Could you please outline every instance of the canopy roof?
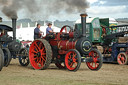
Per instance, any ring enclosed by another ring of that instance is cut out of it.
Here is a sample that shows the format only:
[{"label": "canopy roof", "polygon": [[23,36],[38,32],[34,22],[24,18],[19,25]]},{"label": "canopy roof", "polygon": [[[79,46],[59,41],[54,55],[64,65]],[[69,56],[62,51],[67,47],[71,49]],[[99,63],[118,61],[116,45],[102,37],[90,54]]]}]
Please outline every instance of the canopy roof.
[{"label": "canopy roof", "polygon": [[[92,23],[93,20],[97,18],[97,17],[93,18],[88,18],[86,19],[86,23]],[[81,19],[79,19],[74,23],[79,24],[81,23]]]},{"label": "canopy roof", "polygon": [[5,25],[0,25],[0,31],[5,30],[9,31],[13,31],[13,28],[9,26]]}]

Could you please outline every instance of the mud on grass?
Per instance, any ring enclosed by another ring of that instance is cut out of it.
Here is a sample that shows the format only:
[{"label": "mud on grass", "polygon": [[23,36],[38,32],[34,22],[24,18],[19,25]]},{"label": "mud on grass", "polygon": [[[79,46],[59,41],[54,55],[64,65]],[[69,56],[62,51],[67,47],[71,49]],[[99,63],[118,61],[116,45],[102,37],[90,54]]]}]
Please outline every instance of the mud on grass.
[{"label": "mud on grass", "polygon": [[18,59],[16,60],[12,60],[10,65],[8,67],[4,67],[2,71],[0,73],[0,85],[127,85],[128,83],[128,65],[124,65],[110,64],[103,64],[102,68],[98,71],[92,71],[88,69],[85,63],[82,63],[80,69],[76,72],[71,72],[67,70],[60,70],[53,64],[51,64],[49,68],[45,70],[34,70],[30,65],[26,67],[23,67],[19,65]]}]

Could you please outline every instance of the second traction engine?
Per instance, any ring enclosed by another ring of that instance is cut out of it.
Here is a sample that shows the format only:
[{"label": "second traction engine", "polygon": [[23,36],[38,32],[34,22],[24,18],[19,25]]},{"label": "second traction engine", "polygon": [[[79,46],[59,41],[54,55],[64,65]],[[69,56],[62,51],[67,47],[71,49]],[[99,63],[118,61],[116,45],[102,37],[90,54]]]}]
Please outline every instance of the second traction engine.
[{"label": "second traction engine", "polygon": [[79,68],[82,60],[84,59],[89,69],[94,70],[98,70],[101,68],[103,59],[102,58],[101,54],[97,49],[93,49],[92,47],[92,43],[86,37],[86,18],[87,14],[81,14],[82,29],[82,34],[81,36],[79,32],[76,27],[74,30],[70,27],[71,26],[66,25],[61,28],[60,32],[56,33],[52,33],[47,35],[42,39],[38,39],[34,41],[33,42],[30,47],[29,53],[29,57],[32,67],[36,69],[47,69],[51,62],[54,62],[57,67],[61,69],[62,68],[66,68],[71,71],[77,71]]}]

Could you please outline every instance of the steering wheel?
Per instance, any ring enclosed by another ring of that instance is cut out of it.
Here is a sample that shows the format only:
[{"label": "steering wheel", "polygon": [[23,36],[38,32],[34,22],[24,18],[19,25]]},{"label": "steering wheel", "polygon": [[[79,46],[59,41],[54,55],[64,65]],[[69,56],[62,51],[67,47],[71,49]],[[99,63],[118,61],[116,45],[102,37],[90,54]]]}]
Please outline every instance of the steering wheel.
[{"label": "steering wheel", "polygon": [[73,30],[71,26],[67,25],[66,25],[62,27],[60,31],[61,34],[63,32],[68,33],[73,31]]}]

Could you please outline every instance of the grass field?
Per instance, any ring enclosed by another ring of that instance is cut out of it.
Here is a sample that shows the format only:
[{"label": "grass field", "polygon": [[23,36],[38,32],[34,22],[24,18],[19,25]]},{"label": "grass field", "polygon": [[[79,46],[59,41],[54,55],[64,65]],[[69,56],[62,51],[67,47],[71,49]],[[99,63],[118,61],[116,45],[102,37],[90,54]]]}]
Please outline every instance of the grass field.
[{"label": "grass field", "polygon": [[2,71],[0,73],[0,85],[127,85],[128,83],[128,65],[124,65],[110,64],[103,64],[102,68],[98,71],[92,71],[88,69],[85,63],[82,63],[80,69],[76,72],[71,72],[67,70],[61,70],[57,68],[54,64],[51,64],[49,68],[45,70],[34,70],[30,65],[26,67],[22,67],[18,62],[18,60],[12,60],[10,65],[8,67],[4,67]]}]

